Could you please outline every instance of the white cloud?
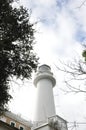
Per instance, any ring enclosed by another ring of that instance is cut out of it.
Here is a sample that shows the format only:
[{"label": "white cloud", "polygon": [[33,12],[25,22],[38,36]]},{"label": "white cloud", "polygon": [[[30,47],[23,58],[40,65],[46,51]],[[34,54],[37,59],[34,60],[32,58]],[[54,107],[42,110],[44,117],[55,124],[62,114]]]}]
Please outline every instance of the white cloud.
[{"label": "white cloud", "polygon": [[56,5],[56,0],[35,0],[37,1],[33,0],[32,1],[33,4],[34,2],[36,6],[38,6],[49,7],[49,8],[53,6],[54,5]]}]

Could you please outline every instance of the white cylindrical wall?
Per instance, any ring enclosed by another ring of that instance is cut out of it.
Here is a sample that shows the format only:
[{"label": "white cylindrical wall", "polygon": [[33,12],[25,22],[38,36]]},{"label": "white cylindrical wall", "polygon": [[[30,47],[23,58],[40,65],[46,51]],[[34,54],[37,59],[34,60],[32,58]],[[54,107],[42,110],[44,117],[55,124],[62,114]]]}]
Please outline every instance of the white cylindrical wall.
[{"label": "white cylindrical wall", "polygon": [[40,72],[39,70],[34,80],[34,83],[37,89],[37,94],[36,105],[35,110],[34,121],[41,122],[42,124],[42,122],[47,120],[49,116],[50,117],[56,115],[55,108],[54,100],[53,91],[53,87],[55,84],[55,80],[53,76],[53,75],[49,69],[49,67],[47,72],[47,68],[45,71],[43,67],[43,71]]}]

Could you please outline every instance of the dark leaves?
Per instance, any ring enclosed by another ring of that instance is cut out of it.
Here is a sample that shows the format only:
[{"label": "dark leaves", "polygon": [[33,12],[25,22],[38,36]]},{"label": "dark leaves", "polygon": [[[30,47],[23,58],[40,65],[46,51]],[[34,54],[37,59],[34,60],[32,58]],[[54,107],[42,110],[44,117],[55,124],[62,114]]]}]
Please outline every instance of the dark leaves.
[{"label": "dark leaves", "polygon": [[35,31],[33,28],[34,24],[31,24],[29,20],[30,18],[27,10],[21,6],[20,8],[12,8],[12,4],[13,0],[0,0],[0,104],[1,108],[4,108],[5,104],[7,104],[7,103],[11,97],[8,93],[9,87],[9,77],[11,77],[15,76],[22,79],[27,78],[29,79],[34,68],[35,71],[38,64],[38,59],[34,53],[33,51],[34,35]]}]

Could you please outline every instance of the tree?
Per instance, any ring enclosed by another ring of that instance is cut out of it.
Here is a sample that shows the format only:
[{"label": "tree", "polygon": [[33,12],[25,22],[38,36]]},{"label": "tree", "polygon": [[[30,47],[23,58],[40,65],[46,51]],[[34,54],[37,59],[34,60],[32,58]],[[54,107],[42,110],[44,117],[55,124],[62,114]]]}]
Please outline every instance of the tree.
[{"label": "tree", "polygon": [[34,39],[34,32],[35,34],[34,24],[31,24],[30,21],[30,15],[28,14],[28,10],[22,6],[15,8],[13,6],[13,0],[0,0],[0,110],[1,112],[5,110],[7,104],[11,97],[12,96],[8,93],[9,87],[10,76],[11,77],[16,76],[17,78],[21,78],[22,80],[26,78],[28,79],[31,78],[31,74],[33,70],[36,70],[38,63],[38,59],[33,51]]}]

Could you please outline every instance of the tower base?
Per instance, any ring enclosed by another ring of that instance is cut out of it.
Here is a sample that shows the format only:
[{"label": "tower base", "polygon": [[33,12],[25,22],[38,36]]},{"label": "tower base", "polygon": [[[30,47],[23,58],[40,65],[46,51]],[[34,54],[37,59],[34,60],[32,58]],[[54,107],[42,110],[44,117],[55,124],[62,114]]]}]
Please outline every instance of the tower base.
[{"label": "tower base", "polygon": [[39,122],[35,124],[33,124],[33,126],[32,130],[68,130],[67,127],[67,121],[60,117],[56,115],[57,116],[49,117],[46,122],[40,124]]}]

